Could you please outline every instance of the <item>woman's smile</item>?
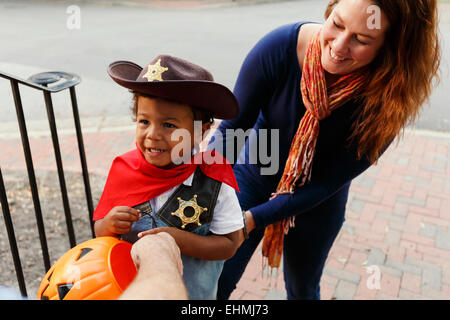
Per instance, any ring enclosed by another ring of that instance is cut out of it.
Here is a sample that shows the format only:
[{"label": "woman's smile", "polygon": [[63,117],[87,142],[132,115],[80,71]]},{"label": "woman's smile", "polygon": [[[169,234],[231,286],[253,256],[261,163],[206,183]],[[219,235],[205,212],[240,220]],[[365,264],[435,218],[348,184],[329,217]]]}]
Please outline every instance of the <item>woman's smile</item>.
[{"label": "woman's smile", "polygon": [[330,45],[329,50],[329,55],[332,61],[333,62],[337,64],[343,63],[344,61],[348,60],[347,58],[338,56],[338,55],[334,53],[334,52]]},{"label": "woman's smile", "polygon": [[385,32],[389,26],[389,22],[385,14],[381,12],[380,19],[380,28],[372,29],[367,26],[367,19],[371,16],[367,13],[367,6],[372,3],[367,0],[346,0],[338,2],[324,24],[321,32],[322,56],[322,65],[325,71],[334,75],[345,75],[368,65],[374,60],[383,44],[385,36]]}]

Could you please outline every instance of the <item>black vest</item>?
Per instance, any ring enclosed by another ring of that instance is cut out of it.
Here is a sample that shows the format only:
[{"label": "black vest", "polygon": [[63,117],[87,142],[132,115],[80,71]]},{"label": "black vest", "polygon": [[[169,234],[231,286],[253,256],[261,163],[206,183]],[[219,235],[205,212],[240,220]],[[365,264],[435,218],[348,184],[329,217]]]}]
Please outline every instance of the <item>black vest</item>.
[{"label": "black vest", "polygon": [[[180,185],[155,215],[170,226],[189,231],[195,230],[198,226],[212,221],[214,210],[220,189],[222,183],[207,176],[198,167],[194,174],[192,185],[188,186],[183,184]],[[188,222],[194,219],[196,214],[196,210],[199,215],[198,220],[199,224],[195,222]]]},{"label": "black vest", "polygon": [[[178,187],[160,209],[154,215],[165,223],[170,227],[175,227],[187,231],[193,231],[199,226],[212,221],[214,210],[220,189],[222,183],[207,176],[198,167],[194,174],[191,187],[181,183]],[[141,219],[146,215],[152,216],[152,209],[147,201],[133,207],[141,210]],[[128,234],[120,237],[126,239]]]}]

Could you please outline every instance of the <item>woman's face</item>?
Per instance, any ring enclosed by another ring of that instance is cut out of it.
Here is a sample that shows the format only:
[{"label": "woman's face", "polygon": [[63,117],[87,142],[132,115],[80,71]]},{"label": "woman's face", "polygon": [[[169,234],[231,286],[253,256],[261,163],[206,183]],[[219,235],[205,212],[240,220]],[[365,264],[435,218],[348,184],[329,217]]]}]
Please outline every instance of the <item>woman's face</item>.
[{"label": "woman's face", "polygon": [[321,59],[323,67],[326,72],[335,75],[340,75],[347,74],[353,71],[369,64],[373,61],[384,42],[385,34],[389,24],[385,14],[378,8],[374,11],[373,3],[368,0],[341,0],[335,7],[322,28],[321,37],[322,55]]}]

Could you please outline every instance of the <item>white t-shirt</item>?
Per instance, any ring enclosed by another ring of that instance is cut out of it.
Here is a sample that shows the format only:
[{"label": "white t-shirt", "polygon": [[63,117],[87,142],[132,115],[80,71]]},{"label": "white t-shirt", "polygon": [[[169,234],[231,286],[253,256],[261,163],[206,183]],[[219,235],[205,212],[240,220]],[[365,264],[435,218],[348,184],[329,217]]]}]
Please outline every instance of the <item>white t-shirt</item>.
[{"label": "white t-shirt", "polygon": [[[242,211],[235,192],[235,189],[222,182],[214,210],[213,217],[210,227],[211,232],[218,235],[224,235],[238,230],[243,228],[243,222]],[[176,186],[171,189],[150,200],[150,204],[154,212],[158,211],[175,191],[178,186]],[[194,173],[183,182],[184,185],[191,186],[192,184]]]}]

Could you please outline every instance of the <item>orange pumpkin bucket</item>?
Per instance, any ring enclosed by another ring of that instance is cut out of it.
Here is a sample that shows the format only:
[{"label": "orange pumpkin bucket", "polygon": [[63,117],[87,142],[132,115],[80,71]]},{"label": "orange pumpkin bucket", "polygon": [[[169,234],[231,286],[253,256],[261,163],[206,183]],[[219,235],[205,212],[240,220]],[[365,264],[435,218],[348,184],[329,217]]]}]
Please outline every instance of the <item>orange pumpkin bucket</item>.
[{"label": "orange pumpkin bucket", "polygon": [[137,272],[133,261],[130,254],[132,245],[129,243],[118,239],[114,237],[98,237],[79,244],[62,255],[49,270],[43,279],[38,290],[37,298],[44,300],[113,300],[118,298],[134,278]]}]

